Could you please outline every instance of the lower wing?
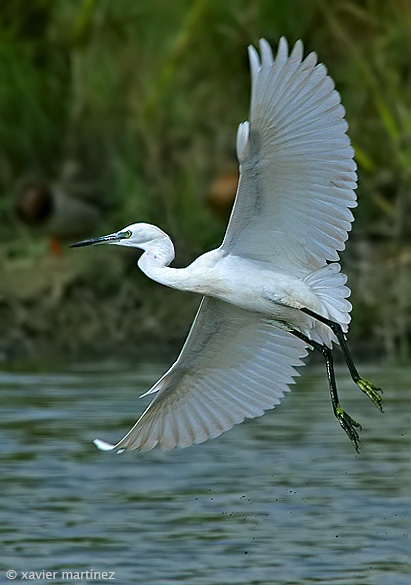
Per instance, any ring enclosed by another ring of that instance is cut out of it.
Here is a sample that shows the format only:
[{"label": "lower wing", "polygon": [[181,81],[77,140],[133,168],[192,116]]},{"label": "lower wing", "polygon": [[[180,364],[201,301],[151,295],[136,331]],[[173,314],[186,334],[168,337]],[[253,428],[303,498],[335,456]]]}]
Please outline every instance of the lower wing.
[{"label": "lower wing", "polygon": [[307,354],[305,343],[287,332],[277,328],[267,319],[213,298],[204,297],[185,344],[178,359],[170,369],[146,394],[156,394],[154,399],[130,431],[115,446],[96,439],[95,443],[100,449],[119,451],[136,449],[147,452],[157,446],[164,449],[184,447],[216,437],[247,418],[261,416],[265,410],[274,408],[299,372],[294,368],[305,364],[300,360]]}]

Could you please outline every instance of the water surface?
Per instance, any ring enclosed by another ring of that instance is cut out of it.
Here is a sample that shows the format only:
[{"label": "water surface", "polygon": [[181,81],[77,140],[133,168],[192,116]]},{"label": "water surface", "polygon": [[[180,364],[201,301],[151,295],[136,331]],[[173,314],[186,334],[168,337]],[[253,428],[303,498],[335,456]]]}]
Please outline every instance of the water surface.
[{"label": "water surface", "polygon": [[[55,580],[31,579],[31,583],[66,583],[60,571],[113,571],[117,583],[215,585],[281,584],[408,585],[411,581],[408,561],[410,496],[409,411],[411,369],[362,369],[362,373],[385,387],[385,415],[381,415],[350,381],[342,367],[337,372],[343,407],[363,425],[361,455],[357,455],[331,413],[324,369],[308,367],[281,405],[261,418],[238,426],[218,439],[191,448],[166,452],[111,454],[97,451],[90,441],[96,437],[116,442],[129,428],[146,403],[137,398],[165,368],[148,364],[133,369],[99,364],[67,367],[64,373],[0,373],[1,424],[0,543],[0,583],[6,583],[5,570],[14,569],[19,583],[23,571],[57,571]],[[72,583],[114,582],[85,577]]]}]

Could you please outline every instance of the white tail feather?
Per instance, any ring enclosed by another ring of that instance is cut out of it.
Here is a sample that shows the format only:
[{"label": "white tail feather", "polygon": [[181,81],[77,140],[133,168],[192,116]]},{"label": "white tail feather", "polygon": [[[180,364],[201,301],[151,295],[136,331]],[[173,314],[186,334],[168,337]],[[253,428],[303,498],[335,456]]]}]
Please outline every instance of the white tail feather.
[{"label": "white tail feather", "polygon": [[344,332],[348,332],[348,325],[351,319],[350,312],[352,308],[351,304],[347,299],[351,293],[350,289],[346,286],[347,276],[341,272],[341,267],[338,263],[333,263],[316,270],[303,279],[317,295],[321,302],[328,318],[340,324]]}]

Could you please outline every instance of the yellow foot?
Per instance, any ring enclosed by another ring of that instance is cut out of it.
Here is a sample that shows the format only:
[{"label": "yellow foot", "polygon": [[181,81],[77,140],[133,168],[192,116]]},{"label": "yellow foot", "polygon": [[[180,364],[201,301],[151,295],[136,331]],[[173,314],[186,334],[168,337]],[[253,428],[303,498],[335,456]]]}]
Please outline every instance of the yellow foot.
[{"label": "yellow foot", "polygon": [[383,392],[380,388],[370,383],[362,378],[358,378],[360,379],[356,382],[359,387],[371,400],[380,411],[383,412],[382,403],[382,399],[379,393]]},{"label": "yellow foot", "polygon": [[362,430],[361,425],[353,419],[339,406],[338,406],[335,413],[338,421],[343,429],[347,434],[353,444],[356,451],[359,452],[359,444],[360,440],[359,435],[356,429],[360,431]]}]

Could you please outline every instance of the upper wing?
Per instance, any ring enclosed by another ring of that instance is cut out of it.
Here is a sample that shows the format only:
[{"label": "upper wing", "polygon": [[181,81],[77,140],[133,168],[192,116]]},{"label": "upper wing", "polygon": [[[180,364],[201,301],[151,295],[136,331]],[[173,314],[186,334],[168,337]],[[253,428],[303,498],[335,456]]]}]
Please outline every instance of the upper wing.
[{"label": "upper wing", "polygon": [[236,199],[222,247],[231,253],[269,262],[275,267],[305,273],[325,265],[327,260],[338,260],[338,251],[343,250],[353,219],[350,207],[355,207],[356,167],[353,157],[354,153],[346,132],[348,125],[344,119],[345,110],[324,65],[316,65],[317,55],[311,52],[303,61],[303,44],[298,40],[289,56],[286,40],[282,38],[274,61],[270,47],[264,39],[260,41],[261,61],[254,47],[249,47],[252,83],[250,121],[239,125],[237,139],[237,153],[240,164],[240,179]]},{"label": "upper wing", "polygon": [[95,441],[96,445],[103,450],[115,449],[119,451],[133,449],[149,451],[157,445],[161,448],[185,447],[218,436],[246,418],[256,417],[278,404],[283,394],[298,373],[293,366],[303,365],[301,358],[307,354],[304,342],[288,333],[277,328],[263,318],[216,299],[204,297],[183,349],[176,362],[148,393],[156,393],[155,398],[126,436],[113,446],[99,440]]}]

